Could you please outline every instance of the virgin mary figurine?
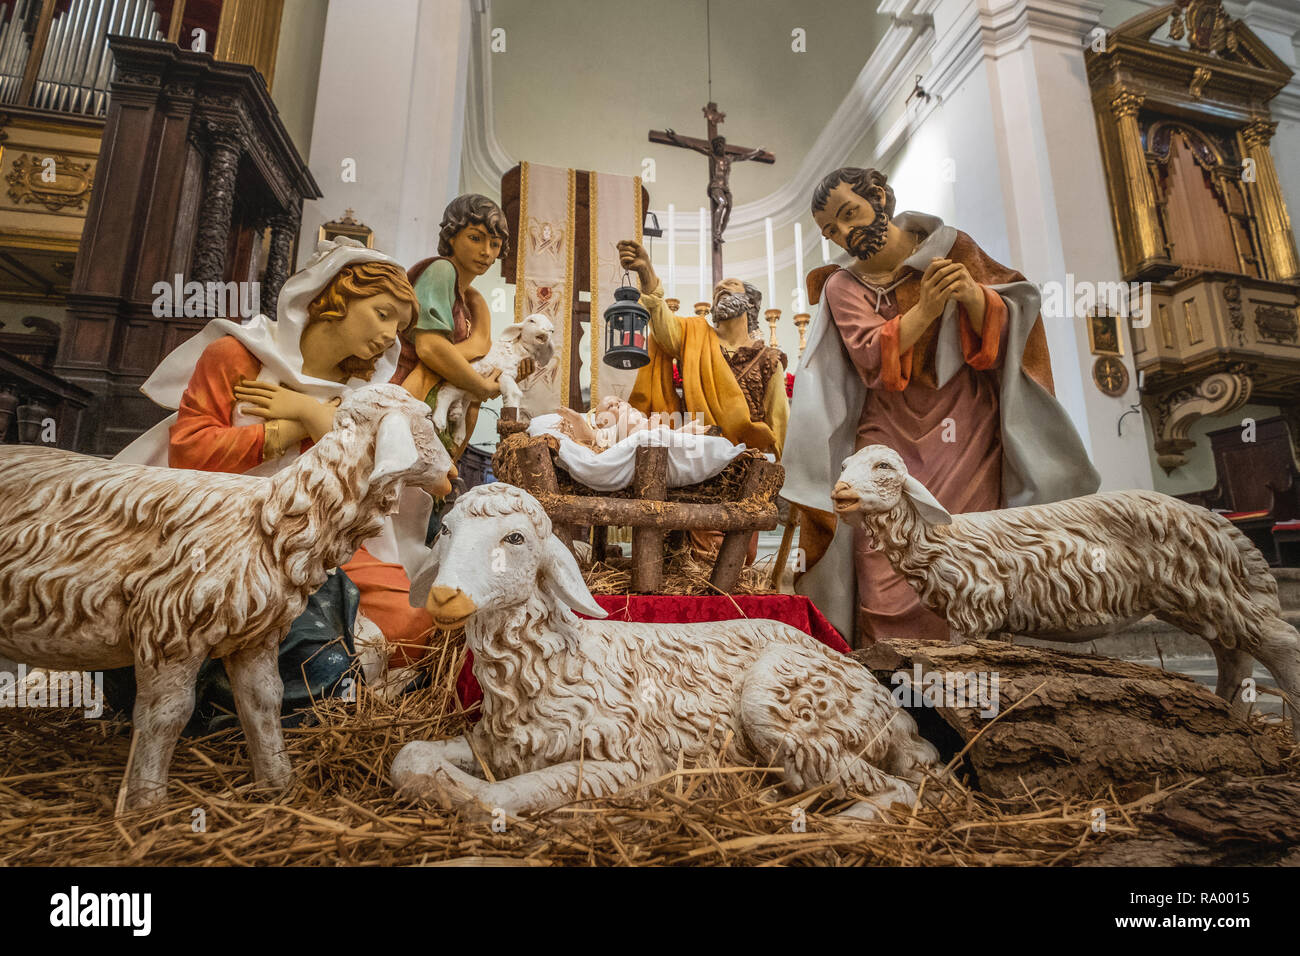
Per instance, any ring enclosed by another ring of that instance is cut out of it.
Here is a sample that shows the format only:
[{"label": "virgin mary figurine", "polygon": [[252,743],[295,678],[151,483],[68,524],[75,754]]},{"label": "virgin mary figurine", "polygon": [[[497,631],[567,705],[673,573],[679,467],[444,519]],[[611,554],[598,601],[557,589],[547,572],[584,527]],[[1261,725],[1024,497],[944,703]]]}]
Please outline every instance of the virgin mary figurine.
[{"label": "virgin mary figurine", "polygon": [[[321,243],[304,268],[286,281],[279,295],[276,321],[260,314],[243,323],[217,318],[165,358],[141,388],[148,397],[175,412],[123,450],[115,459],[141,464],[268,476],[285,467],[331,429],[335,408],[346,392],[370,383],[387,383],[394,375],[400,350],[399,333],[414,319],[418,306],[404,268],[392,258],[345,237]],[[383,533],[365,543],[341,569],[359,593],[359,612],[384,634],[391,669],[405,666],[422,656],[433,622],[427,611],[409,606],[409,580],[403,559],[411,562],[424,541],[433,500],[421,489],[406,489],[397,514],[387,521]],[[317,688],[302,688],[302,675],[285,664],[286,649],[295,644],[293,631],[282,647],[282,674],[286,683],[286,710],[294,696],[291,685],[308,694]]]}]

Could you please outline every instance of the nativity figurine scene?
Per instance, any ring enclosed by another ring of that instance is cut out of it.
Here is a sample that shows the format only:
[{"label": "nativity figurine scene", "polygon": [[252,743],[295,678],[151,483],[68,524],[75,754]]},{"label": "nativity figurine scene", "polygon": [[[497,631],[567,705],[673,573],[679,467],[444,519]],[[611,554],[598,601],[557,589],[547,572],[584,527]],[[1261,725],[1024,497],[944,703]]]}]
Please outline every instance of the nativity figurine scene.
[{"label": "nativity figurine scene", "polygon": [[[769,220],[766,288],[732,249],[733,173],[777,162],[767,149],[728,143],[717,102],[707,103],[707,138],[651,129],[650,142],[708,159],[699,230],[699,303],[685,308],[642,177],[521,163],[501,175],[500,197],[445,192],[400,235],[362,231],[350,212],[297,250],[298,213],[255,216],[256,233],[211,241],[213,200],[182,259],[197,280],[262,276],[258,307],[242,317],[207,312],[170,328],[132,385],[150,405],[117,447],[74,448],[76,440],[0,444],[0,718],[14,720],[24,755],[66,734],[90,767],[80,810],[136,847],[179,846],[181,808],[207,800],[222,828],[287,814],[305,856],[250,855],[250,861],[411,862],[524,858],[635,863],[716,862],[999,862],[1017,828],[1060,827],[1023,853],[1035,864],[1108,851],[1076,809],[1103,806],[1127,823],[1209,779],[1219,808],[1241,797],[1297,846],[1300,642],[1291,580],[1236,512],[1115,482],[1080,414],[1043,292],[987,223],[903,208],[906,179],[847,164],[801,185],[792,320],[783,326]],[[1166,669],[1083,651],[1155,620],[1207,644],[1218,670],[1212,687]],[[101,690],[107,721],[56,718],[29,709],[67,679]],[[237,180],[213,148],[201,162],[229,220]],[[0,794],[68,772],[0,765]],[[804,269],[802,228],[813,224],[823,265]],[[1188,448],[1190,422],[1164,444],[1166,459]],[[1118,360],[1125,337],[1119,323],[1102,344]],[[33,807],[67,797],[62,790],[20,797]],[[799,352],[780,348],[778,331],[796,328]],[[1207,408],[1227,384],[1195,393]],[[1285,316],[1260,333],[1286,337]],[[1261,715],[1261,685],[1279,706]],[[11,827],[39,841],[37,822]]]},{"label": "nativity figurine scene", "polygon": [[[215,320],[162,361],[142,390],[172,414],[108,462],[47,448],[0,449],[0,654],[31,669],[126,673],[131,693],[110,702],[130,714],[134,737],[117,808],[123,814],[166,801],[172,751],[208,697],[224,686],[244,733],[255,786],[284,789],[293,779],[283,731],[349,686],[392,702],[417,687],[424,656],[450,634],[464,650],[454,706],[475,716],[462,736],[408,740],[390,756],[393,796],[477,819],[549,812],[575,801],[633,797],[688,760],[772,768],[787,793],[820,792],[842,820],[874,821],[920,801],[923,781],[944,779],[943,755],[881,679],[848,649],[901,641],[979,646],[1002,635],[1073,644],[1115,632],[1150,613],[1208,641],[1221,668],[1216,690],[1243,728],[1250,709],[1241,692],[1258,660],[1290,700],[1300,695],[1300,634],[1283,618],[1266,560],[1228,520],[1154,491],[1096,493],[1097,476],[1054,393],[1036,288],[933,215],[894,212],[894,194],[878,171],[847,168],[828,174],[812,195],[812,215],[852,261],[812,276],[822,303],[797,370],[798,399],[787,400],[784,355],[759,336],[760,292],[746,281],[722,278],[706,315],[676,315],[640,241],[618,242],[619,264],[637,278],[646,356],[631,392],[533,416],[522,411],[522,383],[559,359],[556,324],[532,313],[491,337],[491,316],[470,283],[500,256],[510,225],[490,199],[463,196],[447,207],[438,256],[409,268],[347,237],[325,242],[280,292],[276,319]],[[745,573],[759,530],[777,528],[784,506],[812,565],[784,595]],[[672,543],[704,558],[709,593],[743,596],[780,614],[700,620],[689,591],[670,596]],[[497,393],[504,399],[492,482],[453,492],[479,403]],[[621,594],[595,591],[612,529],[631,529],[631,558]],[[309,676],[304,662],[341,641],[338,673]],[[329,623],[310,611],[342,586],[346,612]],[[967,440],[935,442],[934,422],[948,419]]]}]

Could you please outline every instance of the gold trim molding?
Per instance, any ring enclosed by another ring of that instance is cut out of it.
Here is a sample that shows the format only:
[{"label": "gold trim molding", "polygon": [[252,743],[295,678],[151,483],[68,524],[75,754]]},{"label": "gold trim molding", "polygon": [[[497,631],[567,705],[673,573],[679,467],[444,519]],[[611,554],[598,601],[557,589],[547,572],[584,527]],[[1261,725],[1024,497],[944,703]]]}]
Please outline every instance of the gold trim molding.
[{"label": "gold trim molding", "polygon": [[[1123,271],[1130,281],[1166,279],[1180,268],[1175,250],[1171,253],[1157,186],[1158,157],[1153,154],[1150,131],[1155,124],[1173,120],[1215,131],[1228,145],[1222,174],[1231,176],[1245,198],[1248,216],[1256,223],[1251,248],[1240,252],[1258,263],[1261,278],[1277,281],[1300,281],[1300,262],[1269,144],[1274,128],[1267,103],[1291,80],[1292,72],[1246,25],[1225,15],[1218,0],[1192,0],[1151,9],[1114,29],[1101,53],[1091,49],[1084,53],[1103,155],[1112,213]],[[1187,45],[1150,39],[1166,22]]]},{"label": "gold trim molding", "polygon": [[225,0],[222,4],[214,55],[217,59],[252,65],[262,74],[268,89],[272,87],[279,36],[284,5],[284,0]]},{"label": "gold trim molding", "polygon": [[[16,206],[42,204],[49,212],[59,212],[66,209],[85,210],[93,184],[92,161],[76,162],[65,154],[52,152],[41,157],[25,152],[14,159],[12,167],[4,177],[9,186],[8,197]],[[53,178],[46,180],[50,167],[46,165],[47,160],[53,160]]]}]

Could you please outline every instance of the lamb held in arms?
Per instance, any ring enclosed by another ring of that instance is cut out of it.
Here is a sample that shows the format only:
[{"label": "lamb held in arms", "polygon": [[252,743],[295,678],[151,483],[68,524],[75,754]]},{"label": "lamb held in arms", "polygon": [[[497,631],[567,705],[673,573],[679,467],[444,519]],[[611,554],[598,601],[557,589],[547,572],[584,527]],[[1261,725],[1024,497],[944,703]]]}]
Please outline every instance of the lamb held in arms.
[{"label": "lamb held in arms", "polygon": [[[535,313],[506,327],[484,357],[470,364],[482,376],[500,369],[499,381],[503,408],[519,408],[524,394],[517,376],[518,365],[526,358],[534,362],[534,377],[552,362],[554,355],[553,337],[554,329],[552,322],[543,314]],[[464,443],[466,414],[474,398],[468,392],[445,381],[439,386],[433,412],[433,420],[439,431],[452,427],[453,448]]]}]

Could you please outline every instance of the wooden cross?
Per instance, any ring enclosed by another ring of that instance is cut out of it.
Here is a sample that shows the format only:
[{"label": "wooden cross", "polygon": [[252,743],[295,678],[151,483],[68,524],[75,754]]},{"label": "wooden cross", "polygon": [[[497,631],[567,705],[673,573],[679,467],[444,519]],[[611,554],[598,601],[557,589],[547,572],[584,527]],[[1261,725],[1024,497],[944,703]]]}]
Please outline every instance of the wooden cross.
[{"label": "wooden cross", "polygon": [[753,149],[731,145],[717,131],[726,116],[719,111],[716,103],[711,102],[702,110],[708,124],[708,138],[704,140],[680,135],[670,128],[649,131],[649,142],[691,149],[709,157],[709,183],[707,191],[712,213],[712,277],[714,286],[722,279],[722,238],[732,210],[732,196],[729,183],[730,165],[736,161],[753,161],[769,164],[775,163],[775,155],[760,148]]}]

